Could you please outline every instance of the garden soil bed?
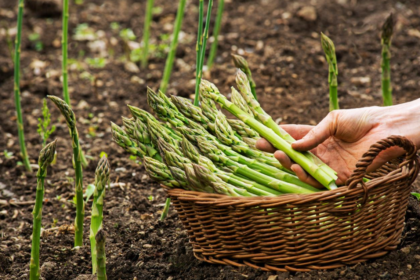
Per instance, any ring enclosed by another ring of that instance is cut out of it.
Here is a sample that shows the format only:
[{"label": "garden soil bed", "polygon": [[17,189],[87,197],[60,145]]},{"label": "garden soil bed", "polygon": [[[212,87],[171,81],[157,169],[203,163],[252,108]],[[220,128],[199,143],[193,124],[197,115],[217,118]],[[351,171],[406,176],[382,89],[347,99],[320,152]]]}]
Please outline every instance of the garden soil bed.
[{"label": "garden soil bed", "polygon": [[[123,54],[118,34],[110,28],[111,22],[118,22],[122,28],[130,28],[141,39],[144,16],[145,1],[111,1],[85,0],[83,5],[75,6],[71,0],[69,32],[72,36],[79,23],[86,23],[96,31],[101,30],[99,39],[106,44],[105,56],[108,62],[103,69],[94,69],[83,63],[86,57],[97,57],[98,53],[86,42],[70,40],[69,56],[82,62],[82,69],[70,70],[70,90],[72,105],[78,119],[78,125],[83,151],[93,158],[84,172],[84,184],[93,183],[95,166],[102,151],[107,153],[112,169],[112,185],[106,195],[104,224],[107,234],[107,263],[108,279],[379,279],[418,279],[420,274],[420,220],[413,210],[407,212],[405,228],[399,248],[384,257],[364,263],[332,270],[301,273],[269,273],[251,269],[208,264],[195,259],[188,238],[176,213],[172,207],[166,220],[160,223],[159,218],[165,199],[165,191],[145,176],[144,169],[111,141],[110,121],[121,124],[120,116],[130,116],[126,104],[146,108],[146,86],[157,89],[166,60],[158,56],[151,59],[148,68],[137,73],[129,72],[120,58]],[[276,119],[283,123],[317,124],[328,112],[327,66],[320,46],[319,31],[325,32],[335,41],[339,70],[339,87],[340,107],[347,108],[381,105],[380,82],[380,26],[390,11],[394,12],[397,19],[397,33],[393,40],[392,74],[395,102],[400,104],[420,97],[420,8],[416,1],[368,1],[347,0],[327,1],[230,1],[226,2],[216,66],[206,75],[225,93],[234,83],[235,70],[230,61],[230,53],[245,54],[253,72],[262,106]],[[0,279],[27,279],[29,271],[32,213],[36,183],[35,173],[29,175],[20,164],[13,93],[13,67],[4,34],[4,26],[9,26],[11,34],[16,24],[16,1],[0,1],[1,28],[0,55],[0,152]],[[90,203],[86,207],[85,232],[85,247],[73,249],[72,224],[74,220],[72,151],[66,124],[56,108],[49,103],[56,129],[51,138],[57,138],[58,160],[48,171],[43,217],[44,230],[41,245],[42,276],[46,279],[72,279],[91,272],[88,238]],[[61,17],[40,18],[36,13],[25,10],[22,52],[22,103],[28,152],[34,165],[42,145],[36,130],[43,98],[48,94],[61,96],[60,69]],[[195,42],[197,13],[196,1],[189,1],[182,29],[182,35],[168,93],[189,97],[194,91]],[[156,40],[160,34],[171,32],[176,10],[174,1],[154,1],[162,10],[153,17],[152,38]],[[40,34],[43,50],[37,51],[27,35],[34,32]],[[315,5],[315,12],[301,13],[302,6]],[[12,152],[13,156],[5,158],[3,150]],[[95,78],[85,80],[86,73]]]}]

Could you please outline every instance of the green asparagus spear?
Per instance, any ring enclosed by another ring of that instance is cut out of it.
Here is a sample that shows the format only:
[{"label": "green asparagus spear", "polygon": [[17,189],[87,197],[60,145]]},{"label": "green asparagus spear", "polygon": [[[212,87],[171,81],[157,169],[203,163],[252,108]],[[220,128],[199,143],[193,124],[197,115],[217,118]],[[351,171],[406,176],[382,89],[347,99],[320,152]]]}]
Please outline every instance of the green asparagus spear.
[{"label": "green asparagus spear", "polygon": [[393,104],[392,99],[391,73],[390,64],[391,53],[390,49],[393,32],[394,22],[393,16],[391,13],[385,22],[382,27],[381,43],[382,45],[382,59],[381,63],[382,77],[382,92],[383,96],[384,106],[390,106]]},{"label": "green asparagus spear", "polygon": [[83,228],[84,216],[85,208],[84,210],[83,189],[83,175],[81,157],[82,151],[80,147],[78,131],[76,125],[76,118],[74,113],[65,101],[55,96],[47,96],[59,109],[66,120],[72,139],[73,155],[75,171],[75,175],[76,179],[75,182],[76,204],[75,236],[74,247],[83,246]]},{"label": "green asparagus spear", "polygon": [[[309,158],[303,153],[298,152],[292,149],[290,143],[282,138],[271,129],[253,118],[253,117],[239,109],[236,105],[227,100],[218,90],[214,85],[207,81],[203,80],[200,89],[200,93],[208,96],[219,103],[224,108],[255,130],[263,137],[273,144],[274,147],[283,151],[293,160],[304,168],[307,172],[328,189],[336,189],[335,181],[337,177],[334,173],[334,177],[329,173],[325,172],[323,168],[319,167],[324,163],[316,161],[316,158]],[[267,120],[266,116],[265,120]]]},{"label": "green asparagus spear", "polygon": [[97,272],[97,279],[100,280],[105,280],[107,279],[106,270],[106,259],[105,246],[106,236],[104,230],[101,228],[97,233],[95,237],[97,246],[97,263],[98,267]]},{"label": "green asparagus spear", "polygon": [[329,74],[328,78],[330,98],[330,111],[337,110],[339,109],[338,99],[337,92],[337,85],[338,87],[337,79],[338,71],[334,44],[331,39],[321,32],[321,44],[325,54],[327,62],[329,66]]},{"label": "green asparagus spear", "polygon": [[39,260],[40,246],[41,225],[42,219],[42,211],[44,192],[44,181],[47,174],[47,168],[53,160],[56,149],[56,139],[54,141],[48,144],[41,150],[38,162],[39,168],[36,177],[37,175],[36,199],[34,209],[32,213],[33,215],[33,224],[32,245],[31,249],[30,272],[30,280],[38,280],[40,277],[40,270],[39,272],[40,264]]},{"label": "green asparagus spear", "polygon": [[[185,171],[176,169],[171,170],[162,162],[152,158],[148,157],[144,157],[143,161],[147,174],[153,179],[157,181],[170,188],[186,188],[186,180]],[[172,174],[176,174],[175,178]]]},{"label": "green asparagus spear", "polygon": [[258,139],[260,138],[258,133],[247,125],[241,121],[236,119],[228,119],[227,121],[234,131],[242,137],[245,137]]},{"label": "green asparagus spear", "polygon": [[19,142],[21,153],[23,163],[27,171],[32,172],[32,168],[31,168],[25,142],[24,129],[22,111],[21,107],[20,94],[20,65],[21,43],[22,24],[23,18],[24,0],[19,0],[18,5],[17,31],[15,42],[14,61],[14,91],[15,105],[17,117],[17,126]]},{"label": "green asparagus spear", "polygon": [[[253,115],[253,111],[251,109],[248,105],[246,101],[238,91],[233,87],[231,87],[231,102],[235,104],[237,106],[242,110],[248,114]],[[244,84],[243,90],[247,92],[251,89],[245,85]],[[245,83],[247,81],[241,81]]]},{"label": "green asparagus spear", "polygon": [[249,86],[253,96],[257,101],[256,89],[256,85],[254,80],[253,80],[251,71],[247,62],[244,57],[238,55],[232,54],[232,59],[234,63],[235,67],[239,68],[243,73],[245,73],[249,82]]},{"label": "green asparagus spear", "polygon": [[95,274],[97,269],[97,256],[96,241],[95,237],[99,229],[102,228],[103,216],[103,206],[104,202],[105,192],[106,185],[109,185],[110,168],[106,156],[103,156],[100,160],[96,169],[95,174],[95,188],[93,196],[92,211],[91,217],[90,236],[92,265],[92,274]]},{"label": "green asparagus spear", "polygon": [[224,0],[219,0],[218,3],[218,9],[216,19],[216,21],[213,32],[213,36],[214,40],[211,46],[211,47],[208,59],[207,64],[208,69],[210,70],[213,64],[216,55],[218,43],[218,37],[220,30],[224,7]]},{"label": "green asparagus spear", "polygon": [[143,51],[141,63],[142,68],[146,68],[148,63],[149,40],[150,34],[150,27],[152,19],[153,4],[154,0],[148,0],[147,2],[145,19],[144,23],[143,42]]}]

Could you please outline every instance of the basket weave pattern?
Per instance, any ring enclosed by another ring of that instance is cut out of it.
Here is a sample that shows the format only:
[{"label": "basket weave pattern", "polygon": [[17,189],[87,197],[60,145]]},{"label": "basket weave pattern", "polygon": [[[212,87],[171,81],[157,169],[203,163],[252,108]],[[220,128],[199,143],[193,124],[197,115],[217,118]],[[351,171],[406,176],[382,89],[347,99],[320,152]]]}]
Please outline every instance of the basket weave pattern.
[{"label": "basket weave pattern", "polygon": [[[211,263],[238,266],[246,265],[268,271],[308,271],[314,269],[327,269],[360,262],[385,255],[389,251],[395,249],[400,241],[411,185],[418,173],[419,169],[415,147],[408,139],[398,136],[391,136],[372,145],[368,152],[363,155],[345,186],[334,190],[305,195],[288,194],[277,197],[233,197],[175,189],[167,190],[188,234],[196,258]],[[366,169],[380,152],[395,145],[405,149],[406,155],[396,163],[387,163],[376,172],[366,175]],[[371,179],[368,183],[363,183],[363,176]]]}]

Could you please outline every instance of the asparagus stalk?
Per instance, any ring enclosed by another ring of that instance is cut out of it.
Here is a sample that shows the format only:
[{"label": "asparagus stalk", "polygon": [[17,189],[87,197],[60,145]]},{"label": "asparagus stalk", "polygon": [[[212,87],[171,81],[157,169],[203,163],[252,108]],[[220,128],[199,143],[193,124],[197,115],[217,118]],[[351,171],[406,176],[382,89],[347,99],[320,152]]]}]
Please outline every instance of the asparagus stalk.
[{"label": "asparagus stalk", "polygon": [[105,246],[106,236],[104,230],[101,228],[97,233],[95,237],[97,246],[97,262],[98,266],[97,273],[97,279],[100,280],[105,280],[107,279],[106,270],[106,261]]},{"label": "asparagus stalk", "polygon": [[237,188],[234,186],[227,183],[215,175],[215,174],[205,167],[197,164],[192,164],[196,176],[200,182],[204,185],[210,185],[217,193],[224,194],[230,196],[244,196],[248,197],[253,196],[243,189]]},{"label": "asparagus stalk", "polygon": [[163,210],[161,214],[160,220],[163,221],[167,216],[168,215],[171,201],[171,198],[167,197],[169,198],[166,198],[165,205]]},{"label": "asparagus stalk", "polygon": [[111,127],[113,139],[114,142],[121,147],[126,151],[133,155],[138,156],[141,158],[148,156],[152,157],[158,160],[162,160],[159,154],[153,147],[144,145],[143,143],[137,142],[137,144],[126,134],[124,130],[117,125],[111,121]]},{"label": "asparagus stalk", "polygon": [[338,177],[336,175],[332,176],[331,174],[326,172],[321,168],[319,166],[319,162],[314,159],[309,158],[302,153],[293,150],[289,142],[285,140],[268,127],[254,119],[253,117],[241,110],[234,104],[229,101],[222,95],[215,86],[207,81],[203,80],[200,89],[200,94],[205,95],[219,103],[224,108],[248,125],[259,133],[263,137],[273,144],[274,147],[285,152],[292,160],[301,165],[304,169],[324,186],[329,189],[335,189],[336,187],[335,181]]},{"label": "asparagus stalk", "polygon": [[47,96],[58,108],[63,116],[65,117],[72,139],[73,155],[74,161],[75,175],[76,179],[75,182],[76,204],[75,236],[74,247],[83,246],[83,230],[84,212],[83,187],[83,173],[82,169],[81,156],[82,152],[80,146],[78,133],[76,125],[76,118],[74,113],[66,102],[59,98],[55,96]]},{"label": "asparagus stalk", "polygon": [[106,185],[109,185],[109,181],[110,169],[108,161],[105,155],[100,160],[96,169],[95,174],[95,188],[93,196],[92,211],[91,217],[90,236],[92,265],[92,274],[95,274],[97,269],[97,256],[96,241],[95,237],[99,229],[102,228],[103,214],[103,207],[105,192]]},{"label": "asparagus stalk", "polygon": [[186,178],[185,173],[182,169],[176,168],[168,168],[165,164],[160,161],[149,157],[144,157],[143,161],[147,174],[153,179],[160,182],[166,186],[170,188],[183,188],[187,187],[187,182]]},{"label": "asparagus stalk", "polygon": [[314,188],[305,188],[286,182],[279,180],[261,173],[250,168],[245,165],[236,162],[227,157],[223,154],[209,141],[202,137],[198,137],[198,145],[201,152],[208,157],[214,162],[217,162],[227,168],[232,172],[248,178],[256,182],[265,186],[284,193],[296,193],[300,194],[311,193],[317,192],[318,190]]},{"label": "asparagus stalk", "polygon": [[67,65],[68,49],[68,30],[69,8],[69,0],[63,0],[63,4],[62,25],[62,68],[63,90],[63,94],[64,100],[71,109],[70,99],[68,89],[68,69]]},{"label": "asparagus stalk", "polygon": [[23,119],[21,106],[20,95],[20,62],[22,27],[24,2],[25,0],[19,0],[18,9],[17,28],[17,32],[15,41],[14,62],[14,93],[15,103],[17,118],[17,126],[19,142],[21,153],[23,163],[27,171],[32,172],[32,169],[30,165],[29,159],[26,148],[24,132]]},{"label": "asparagus stalk", "polygon": [[391,13],[383,25],[382,28],[381,42],[382,46],[382,59],[381,63],[382,77],[382,90],[384,106],[390,106],[393,104],[392,100],[392,96],[391,75],[390,62],[391,54],[390,49],[393,32],[393,28],[394,24],[393,16]]},{"label": "asparagus stalk", "polygon": [[240,69],[242,72],[246,74],[250,89],[255,100],[257,100],[256,89],[255,90],[256,86],[255,81],[253,80],[251,71],[247,62],[244,57],[238,55],[232,54],[232,59],[234,64],[236,68]]},{"label": "asparagus stalk", "polygon": [[144,47],[143,45],[142,63],[141,61],[142,68],[146,68],[148,63],[148,55],[149,45],[150,31],[150,27],[152,19],[152,15],[153,5],[154,0],[148,0],[147,2],[145,20],[144,24],[143,41]]},{"label": "asparagus stalk", "polygon": [[329,75],[328,79],[329,87],[330,107],[330,111],[337,110],[339,109],[337,89],[337,84],[338,86],[337,79],[338,71],[334,44],[331,39],[321,32],[321,44],[325,54],[327,62],[329,66]]},{"label": "asparagus stalk", "polygon": [[214,62],[215,57],[216,57],[218,42],[218,37],[220,30],[224,7],[224,0],[219,0],[218,3],[218,7],[215,25],[214,27],[213,34],[214,41],[212,43],[208,59],[207,64],[208,69],[210,70]]},{"label": "asparagus stalk", "polygon": [[241,121],[236,119],[228,119],[227,121],[234,131],[242,137],[246,137],[251,138],[258,139],[260,138],[258,133],[247,125]]},{"label": "asparagus stalk", "polygon": [[243,137],[243,140],[249,147],[253,149],[257,149],[256,146],[257,139],[253,138]]},{"label": "asparagus stalk", "polygon": [[[198,75],[196,75],[196,82],[195,94],[194,105],[198,106],[199,100],[199,86],[201,82],[202,76],[202,70],[203,68],[206,49],[207,40],[208,38],[209,28],[211,17],[211,12],[213,4],[213,0],[209,0],[208,5],[206,19],[205,27],[203,36],[201,38],[201,42],[199,60],[197,63],[198,67],[198,71],[196,69],[196,74],[198,73]],[[198,28],[202,28],[202,25],[201,27]]]},{"label": "asparagus stalk", "polygon": [[147,124],[149,129],[149,132],[156,145],[158,139],[162,138],[163,139],[169,143],[175,146],[179,146],[179,141],[172,138],[169,134],[165,133],[165,132],[162,126],[159,122],[154,122],[149,120]]},{"label": "asparagus stalk", "polygon": [[185,138],[181,143],[182,153],[193,162],[200,165],[204,166],[213,172],[221,179],[226,182],[238,187],[246,190],[250,193],[260,196],[272,196],[281,195],[281,192],[273,190],[255,182],[247,180],[241,177],[231,174],[225,172],[217,168],[210,159],[199,154],[199,153],[195,146]]},{"label": "asparagus stalk", "polygon": [[198,123],[202,125],[204,128],[213,132],[214,132],[214,123],[209,120],[203,113],[200,107],[196,106],[195,106],[187,99],[180,97],[175,96],[171,96],[172,101],[181,113],[186,117],[193,120]]},{"label": "asparagus stalk", "polygon": [[[231,87],[231,102],[235,104],[237,106],[242,110],[248,114],[253,115],[253,111],[251,109],[248,105],[246,101],[238,91],[233,87]],[[249,89],[250,91],[250,88],[246,87],[244,89],[247,93]],[[251,98],[250,100],[252,100]]]},{"label": "asparagus stalk", "polygon": [[[139,121],[143,122],[144,126],[146,124],[148,119],[158,122],[158,120],[152,115],[146,111],[136,107],[128,105],[128,106],[133,117]],[[177,140],[180,140],[182,136],[177,131],[173,129],[169,126],[165,124],[162,124],[164,128],[165,131],[171,135],[171,137]]]},{"label": "asparagus stalk", "polygon": [[180,32],[181,27],[184,15],[184,11],[186,2],[186,0],[180,0],[177,13],[174,27],[173,36],[171,43],[170,49],[166,62],[163,76],[162,81],[160,87],[161,92],[166,92],[172,70],[174,60],[178,43],[178,36]]},{"label": "asparagus stalk", "polygon": [[202,35],[203,37],[202,30],[203,26],[204,6],[203,0],[199,0],[199,9],[198,14],[199,16],[198,23],[196,49],[196,77],[195,94],[196,96],[194,100],[194,103],[197,107],[198,103],[198,99],[197,99],[201,77],[200,76],[200,65],[201,59],[200,59],[202,43]]},{"label": "asparagus stalk", "polygon": [[39,168],[36,177],[37,175],[36,199],[34,208],[32,213],[33,215],[33,224],[32,245],[31,249],[30,272],[30,280],[38,280],[40,277],[40,271],[39,273],[40,264],[39,260],[40,246],[41,224],[42,220],[42,211],[44,192],[44,181],[47,174],[47,168],[51,163],[54,158],[54,156],[56,149],[56,139],[54,141],[48,144],[41,150],[38,162]]},{"label": "asparagus stalk", "polygon": [[204,98],[201,94],[199,97],[200,102],[200,106],[202,110],[202,113],[212,122],[216,121],[215,120],[215,116],[217,115],[218,110],[216,105],[213,100],[206,98]]},{"label": "asparagus stalk", "polygon": [[[289,144],[295,142],[295,139],[279,126],[273,120],[261,107],[258,101],[254,99],[249,89],[246,75],[242,71],[238,71],[236,78],[237,85],[243,97],[247,103],[253,114],[263,125],[271,129],[276,135],[280,136],[283,140]],[[316,165],[325,173],[335,181],[337,178],[336,172],[331,168],[321,161],[320,159],[310,152],[300,153],[308,159],[306,161],[312,162],[311,165]],[[211,85],[215,91],[221,95],[215,86],[207,82],[207,85]],[[255,123],[256,120],[249,116],[250,118],[249,122]],[[248,124],[251,127],[264,137],[256,128]],[[261,127],[258,123],[257,125]]]}]

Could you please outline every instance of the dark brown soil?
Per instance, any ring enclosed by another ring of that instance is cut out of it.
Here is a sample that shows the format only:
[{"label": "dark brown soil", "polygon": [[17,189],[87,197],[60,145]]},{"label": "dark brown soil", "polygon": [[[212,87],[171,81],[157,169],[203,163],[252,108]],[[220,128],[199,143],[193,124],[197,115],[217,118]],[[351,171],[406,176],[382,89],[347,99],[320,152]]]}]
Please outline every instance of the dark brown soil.
[{"label": "dark brown soil", "polygon": [[[165,62],[165,58],[151,58],[148,69],[133,74],[127,71],[119,58],[123,53],[120,42],[113,47],[111,37],[120,38],[110,29],[110,22],[118,22],[123,28],[130,27],[141,39],[144,16],[145,3],[131,0],[113,1],[85,0],[85,4],[77,6],[72,3],[69,29],[71,35],[78,24],[85,23],[96,30],[103,30],[103,38],[115,54],[107,56],[108,64],[102,69],[70,70],[70,90],[73,108],[78,118],[78,125],[83,151],[93,158],[84,173],[85,185],[93,183],[95,166],[102,150],[107,153],[112,167],[112,187],[107,191],[104,218],[104,226],[107,232],[107,263],[108,279],[267,279],[271,275],[279,275],[268,279],[420,279],[420,221],[414,211],[408,211],[405,229],[399,249],[382,258],[353,266],[327,271],[315,271],[308,273],[267,273],[250,269],[207,264],[195,259],[185,231],[173,209],[164,223],[157,221],[165,199],[164,191],[144,176],[143,168],[111,142],[109,121],[121,124],[120,115],[128,116],[127,103],[146,109],[146,86],[158,88]],[[211,80],[225,93],[234,82],[234,68],[230,62],[229,53],[245,53],[253,71],[262,105],[273,117],[287,123],[302,123],[317,124],[328,112],[327,68],[319,42],[319,31],[327,33],[335,41],[339,70],[339,84],[340,107],[347,108],[381,105],[380,82],[380,51],[379,28],[388,14],[393,11],[397,19],[397,33],[393,41],[392,73],[393,77],[395,102],[401,103],[419,98],[420,74],[420,9],[417,1],[359,1],[355,0],[319,1],[244,1],[226,1],[217,61],[210,74]],[[0,32],[0,107],[2,114],[0,128],[0,257],[0,279],[28,279],[32,226],[32,209],[35,196],[36,178],[19,165],[19,148],[16,130],[13,91],[13,68],[4,35]],[[58,138],[58,163],[50,168],[47,180],[43,217],[44,232],[41,244],[42,275],[47,279],[73,279],[80,275],[90,273],[90,251],[88,237],[90,202],[87,206],[85,225],[85,246],[77,250],[73,249],[73,236],[71,228],[75,215],[72,199],[74,173],[71,162],[71,144],[66,125],[56,108],[50,104],[52,119],[58,128],[51,138]],[[61,17],[41,18],[27,9],[25,13],[22,50],[22,103],[28,152],[34,165],[41,147],[41,140],[36,131],[43,98],[48,94],[61,96],[60,69]],[[196,31],[196,1],[189,1],[182,29],[185,34],[180,43],[168,93],[189,96],[194,90],[195,37]],[[161,33],[171,33],[176,7],[171,1],[154,1],[164,10],[153,17],[152,38],[157,39]],[[87,43],[70,39],[69,57],[81,60],[99,55],[90,50]],[[16,7],[8,1],[0,1],[1,21],[11,28],[16,25]],[[300,7],[316,3],[317,20],[309,22],[297,15]],[[37,52],[27,36],[34,32],[39,32],[45,49]],[[86,70],[96,78],[96,86],[79,75]],[[46,63],[45,67],[35,71],[31,65],[35,59]],[[13,153],[13,157],[7,160],[3,154],[4,149]],[[370,82],[363,84],[358,81],[360,77],[370,78]]]}]

